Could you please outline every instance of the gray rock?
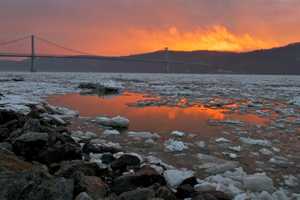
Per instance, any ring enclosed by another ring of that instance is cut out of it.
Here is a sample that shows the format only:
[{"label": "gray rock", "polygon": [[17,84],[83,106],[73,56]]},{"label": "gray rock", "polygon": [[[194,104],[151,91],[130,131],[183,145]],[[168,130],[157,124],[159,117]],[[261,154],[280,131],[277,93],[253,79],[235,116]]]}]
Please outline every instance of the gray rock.
[{"label": "gray rock", "polygon": [[47,133],[28,132],[28,133],[22,135],[16,139],[13,143],[13,149],[16,154],[22,156],[27,160],[40,162],[44,164],[49,164],[66,160],[72,160],[81,159],[81,149],[80,145],[75,142],[70,136],[64,134],[58,133],[51,133],[51,136]]},{"label": "gray rock", "polygon": [[76,178],[75,179],[75,193],[81,192],[85,192],[93,199],[101,199],[105,197],[107,193],[107,185],[103,182],[101,178],[94,176],[80,176],[80,179]]},{"label": "gray rock", "polygon": [[54,164],[50,166],[51,171],[57,176],[68,178],[71,178],[75,173],[79,172],[86,176],[101,176],[105,174],[106,172],[106,170],[101,169],[96,163],[92,163],[80,160],[74,160],[72,161],[66,161],[62,162],[59,164]]},{"label": "gray rock", "polygon": [[139,187],[148,187],[153,185],[154,184],[162,185],[166,185],[166,181],[165,180],[161,175],[156,172],[156,170],[148,166],[145,166],[135,173],[137,174],[128,175],[124,175],[116,178],[113,182],[111,189],[114,192],[118,194],[129,191],[133,190]]},{"label": "gray rock", "polygon": [[85,192],[84,192],[80,193],[80,194],[76,196],[75,200],[94,200]]},{"label": "gray rock", "polygon": [[7,150],[7,151],[11,151],[12,152],[13,151],[13,147],[10,143],[6,142],[2,142],[4,143],[0,143],[0,149]]},{"label": "gray rock", "polygon": [[64,178],[53,178],[46,174],[42,172],[32,171],[28,171],[30,172],[25,172],[13,174],[9,173],[0,173],[0,184],[2,185],[0,188],[0,199],[3,200],[39,200],[43,199],[52,200],[73,200],[73,191],[74,187],[73,180],[69,180]]},{"label": "gray rock", "polygon": [[118,197],[118,200],[148,200],[155,197],[155,193],[152,189],[144,188],[139,188],[133,191],[125,192]]}]

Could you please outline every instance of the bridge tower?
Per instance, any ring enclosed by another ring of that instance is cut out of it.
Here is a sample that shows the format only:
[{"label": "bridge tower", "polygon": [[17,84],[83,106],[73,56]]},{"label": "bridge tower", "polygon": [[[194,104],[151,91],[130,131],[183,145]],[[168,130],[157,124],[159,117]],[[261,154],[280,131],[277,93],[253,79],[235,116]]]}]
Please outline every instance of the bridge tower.
[{"label": "bridge tower", "polygon": [[35,55],[35,37],[33,34],[31,37],[31,65],[30,72],[36,72],[35,65],[34,67]]},{"label": "bridge tower", "polygon": [[170,62],[169,58],[170,60],[169,55],[169,50],[167,46],[165,49],[165,55],[166,69],[166,73],[169,73],[170,71]]}]

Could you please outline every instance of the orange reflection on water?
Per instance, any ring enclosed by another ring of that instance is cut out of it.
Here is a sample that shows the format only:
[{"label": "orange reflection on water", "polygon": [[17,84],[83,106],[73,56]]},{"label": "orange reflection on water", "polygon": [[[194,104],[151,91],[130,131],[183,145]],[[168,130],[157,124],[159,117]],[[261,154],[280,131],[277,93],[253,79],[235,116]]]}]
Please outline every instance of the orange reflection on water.
[{"label": "orange reflection on water", "polygon": [[[240,119],[244,121],[259,123],[264,123],[263,119],[253,115],[226,114],[227,110],[220,108],[208,108],[201,105],[187,107],[163,106],[149,106],[143,107],[127,106],[129,105],[149,98],[145,98],[143,94],[135,93],[125,93],[119,96],[103,97],[103,98],[96,96],[83,96],[79,94],[71,94],[60,96],[53,96],[48,99],[49,103],[53,105],[69,107],[70,108],[79,111],[81,116],[95,117],[103,115],[112,117],[113,116],[120,115],[126,117],[130,120],[130,130],[144,131],[163,132],[175,130],[189,131],[196,133],[200,133],[204,131],[209,131],[210,128],[207,123],[208,120]],[[186,104],[187,100],[185,99],[180,101],[180,103]]]}]

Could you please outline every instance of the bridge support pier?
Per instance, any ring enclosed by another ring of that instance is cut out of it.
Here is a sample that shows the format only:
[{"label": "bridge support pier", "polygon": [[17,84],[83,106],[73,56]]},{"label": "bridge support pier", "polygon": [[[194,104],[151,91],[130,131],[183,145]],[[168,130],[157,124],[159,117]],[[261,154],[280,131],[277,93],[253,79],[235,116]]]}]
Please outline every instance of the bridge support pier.
[{"label": "bridge support pier", "polygon": [[35,58],[35,39],[33,34],[31,37],[31,65],[30,72],[36,72],[35,65],[34,66],[35,62],[34,64]]},{"label": "bridge support pier", "polygon": [[170,73],[170,62],[169,53],[169,49],[167,46],[165,49],[165,55],[166,69],[166,73]]}]

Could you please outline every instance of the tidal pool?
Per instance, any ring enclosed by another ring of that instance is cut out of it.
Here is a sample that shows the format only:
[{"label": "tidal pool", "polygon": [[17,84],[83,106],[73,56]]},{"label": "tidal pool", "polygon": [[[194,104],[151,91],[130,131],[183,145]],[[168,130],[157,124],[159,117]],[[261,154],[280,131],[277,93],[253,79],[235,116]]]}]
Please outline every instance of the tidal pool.
[{"label": "tidal pool", "polygon": [[[139,93],[125,92],[120,95],[114,96],[105,96],[101,97],[91,95],[71,94],[52,96],[48,98],[48,102],[53,105],[67,107],[71,109],[79,111],[81,116],[86,117],[106,116],[111,117],[119,115],[128,118],[130,121],[130,125],[129,129],[135,131],[148,131],[160,133],[173,131],[174,130],[190,132],[197,134],[203,134],[206,132],[211,132],[215,127],[210,126],[208,122],[211,120],[216,121],[237,120],[255,125],[263,125],[268,122],[268,120],[254,114],[243,114],[231,111],[230,107],[214,108],[199,104],[189,106],[175,105],[157,105],[154,103],[143,106],[136,106],[136,102],[152,102],[159,101],[159,97],[153,97]],[[182,99],[180,104],[185,103],[185,99]]]}]

